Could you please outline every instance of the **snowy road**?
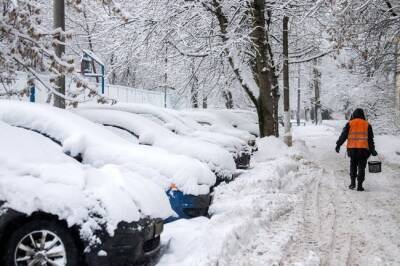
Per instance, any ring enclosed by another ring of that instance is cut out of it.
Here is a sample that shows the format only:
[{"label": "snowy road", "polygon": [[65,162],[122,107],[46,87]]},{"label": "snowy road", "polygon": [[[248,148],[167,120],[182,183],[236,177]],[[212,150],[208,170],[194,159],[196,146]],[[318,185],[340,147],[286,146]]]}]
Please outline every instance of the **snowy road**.
[{"label": "snowy road", "polygon": [[384,165],[384,172],[380,174],[367,174],[365,184],[366,192],[362,193],[348,190],[349,180],[348,173],[349,159],[344,157],[345,151],[338,155],[332,151],[339,132],[335,134],[328,134],[323,127],[314,129],[314,134],[321,130],[317,136],[306,134],[310,129],[296,131],[298,137],[306,141],[307,146],[311,147],[310,152],[310,160],[323,169],[324,173],[314,181],[305,198],[305,222],[302,229],[305,236],[294,244],[296,252],[290,252],[282,264],[292,264],[294,258],[300,259],[306,251],[312,250],[320,260],[320,265],[400,265],[400,185],[399,166],[394,164]]},{"label": "snowy road", "polygon": [[245,172],[236,180],[217,189],[211,210],[214,214],[211,219],[200,218],[189,221],[180,221],[166,226],[166,232],[163,242],[169,244],[158,265],[396,265],[400,265],[400,164],[396,163],[400,157],[397,153],[400,149],[400,139],[396,138],[392,143],[381,140],[382,144],[377,143],[377,151],[386,155],[383,174],[367,174],[365,184],[366,192],[351,191],[347,188],[349,181],[348,173],[349,159],[345,157],[343,148],[340,155],[334,152],[335,142],[340,130],[337,122],[331,125],[299,127],[294,129],[295,144],[293,149],[288,149],[276,139],[261,140],[259,153],[254,157],[253,168]]}]

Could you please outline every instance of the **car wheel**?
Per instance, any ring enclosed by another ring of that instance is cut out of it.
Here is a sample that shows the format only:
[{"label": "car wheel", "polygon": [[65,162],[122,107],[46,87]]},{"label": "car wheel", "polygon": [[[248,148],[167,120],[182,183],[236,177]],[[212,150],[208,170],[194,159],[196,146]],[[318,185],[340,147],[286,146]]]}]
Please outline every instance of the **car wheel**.
[{"label": "car wheel", "polygon": [[42,266],[47,265],[51,266],[55,265],[60,266],[80,266],[80,259],[78,247],[70,232],[58,222],[49,220],[34,220],[19,227],[14,231],[11,234],[5,247],[4,265],[27,266],[35,265]]}]

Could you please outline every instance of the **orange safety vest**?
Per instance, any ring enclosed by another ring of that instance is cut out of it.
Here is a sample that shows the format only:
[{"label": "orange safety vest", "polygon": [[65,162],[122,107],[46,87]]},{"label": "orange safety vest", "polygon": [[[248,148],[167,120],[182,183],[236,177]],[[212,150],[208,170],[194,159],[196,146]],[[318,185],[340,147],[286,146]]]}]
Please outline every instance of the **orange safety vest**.
[{"label": "orange safety vest", "polygon": [[369,149],[368,140],[368,131],[369,123],[366,121],[362,119],[357,118],[350,121],[349,122],[349,127],[350,125],[349,132],[347,142],[347,148],[358,148]]}]

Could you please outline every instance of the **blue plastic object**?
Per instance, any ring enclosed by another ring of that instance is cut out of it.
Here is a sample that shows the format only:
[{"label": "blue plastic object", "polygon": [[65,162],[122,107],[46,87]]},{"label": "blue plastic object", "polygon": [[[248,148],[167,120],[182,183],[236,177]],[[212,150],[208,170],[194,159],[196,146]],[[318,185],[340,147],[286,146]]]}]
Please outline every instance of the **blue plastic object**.
[{"label": "blue plastic object", "polygon": [[30,97],[30,102],[35,102],[36,98],[35,100],[36,93],[35,86],[32,86],[30,89],[30,95],[29,99]]},{"label": "blue plastic object", "polygon": [[164,221],[167,223],[183,218],[184,219],[188,219],[200,216],[204,216],[208,214],[208,209],[211,202],[211,198],[210,194],[196,196],[192,195],[188,195],[178,190],[168,190],[167,193],[172,209],[177,213],[178,217],[170,217]]}]

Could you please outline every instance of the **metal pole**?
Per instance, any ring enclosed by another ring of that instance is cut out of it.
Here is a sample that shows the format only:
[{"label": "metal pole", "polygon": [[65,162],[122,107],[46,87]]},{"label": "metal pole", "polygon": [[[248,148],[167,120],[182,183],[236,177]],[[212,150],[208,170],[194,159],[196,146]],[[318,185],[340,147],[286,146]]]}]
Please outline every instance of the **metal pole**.
[{"label": "metal pole", "polygon": [[101,85],[101,91],[103,96],[105,92],[105,68],[102,64],[101,69],[101,74],[102,72],[101,83],[102,81]]},{"label": "metal pole", "polygon": [[[54,29],[60,29],[65,32],[65,5],[64,0],[53,0],[53,15]],[[64,44],[65,40],[60,33],[56,39],[59,43],[55,44],[55,53],[57,57],[61,58],[65,52],[65,48]],[[57,87],[56,89],[60,94],[65,95],[65,77],[63,74],[57,77],[56,83]],[[61,108],[65,108],[65,99],[57,95],[54,95],[54,106]]]},{"label": "metal pole", "polygon": [[301,94],[300,90],[301,82],[300,76],[301,72],[300,68],[300,64],[298,64],[298,85],[297,106],[297,126],[300,126],[300,100]]},{"label": "metal pole", "polygon": [[165,54],[165,64],[164,81],[164,108],[167,108],[167,88],[168,76],[167,72],[168,64],[168,47],[166,43]]},{"label": "metal pole", "polygon": [[285,16],[283,18],[283,53],[284,57],[283,68],[283,75],[284,97],[284,109],[285,121],[284,125],[285,129],[284,141],[288,146],[292,146],[292,139],[290,127],[291,127],[290,122],[290,117],[289,84],[289,50],[288,45],[289,47],[288,38],[288,31],[289,17]]},{"label": "metal pole", "polygon": [[164,108],[167,108],[167,88],[165,85],[164,90]]}]

